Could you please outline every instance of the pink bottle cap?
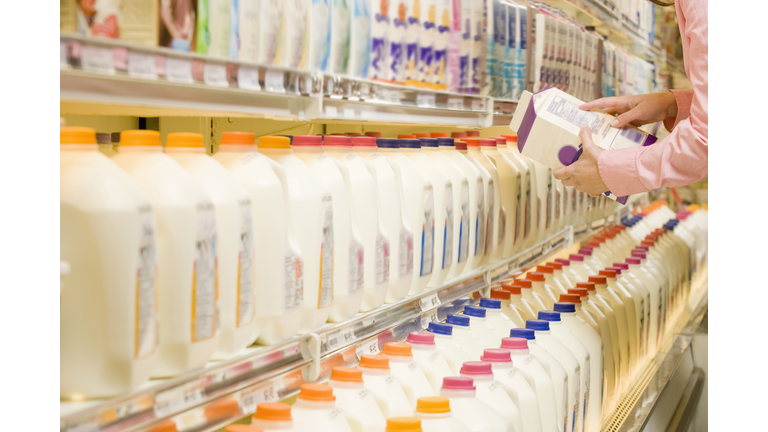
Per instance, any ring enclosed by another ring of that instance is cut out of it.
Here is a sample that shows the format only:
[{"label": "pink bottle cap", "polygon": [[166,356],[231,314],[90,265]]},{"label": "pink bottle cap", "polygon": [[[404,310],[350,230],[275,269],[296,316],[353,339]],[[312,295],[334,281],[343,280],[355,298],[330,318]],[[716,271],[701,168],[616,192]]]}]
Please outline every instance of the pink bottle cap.
[{"label": "pink bottle cap", "polygon": [[586,245],[585,246],[581,246],[580,249],[586,250],[593,251],[594,248],[592,246]]},{"label": "pink bottle cap", "polygon": [[592,256],[593,252],[591,249],[585,249],[585,247],[583,247],[578,250],[579,254],[585,256]]},{"label": "pink bottle cap", "polygon": [[486,362],[494,362],[501,363],[512,362],[511,355],[509,351],[505,349],[485,349],[481,357],[481,361]]},{"label": "pink bottle cap", "polygon": [[377,138],[381,138],[381,132],[369,131],[370,132],[365,132],[365,135],[370,137]]},{"label": "pink bottle cap", "polygon": [[506,146],[506,139],[502,137],[493,137],[491,138],[496,140],[496,145],[499,146]]},{"label": "pink bottle cap", "polygon": [[579,254],[572,254],[568,256],[571,261],[583,262],[584,260],[584,256]]},{"label": "pink bottle cap", "polygon": [[458,141],[458,140],[454,142],[455,148],[458,150],[467,150],[467,143],[463,141]]},{"label": "pink bottle cap", "polygon": [[479,139],[479,145],[485,147],[496,147],[496,140],[494,139]]},{"label": "pink bottle cap", "polygon": [[327,135],[323,137],[323,144],[326,146],[351,146],[351,138],[346,136]]},{"label": "pink bottle cap", "polygon": [[322,146],[323,141],[321,136],[293,136],[292,141],[292,146]]},{"label": "pink bottle cap", "polygon": [[641,264],[641,260],[638,258],[628,258],[624,261],[628,264],[634,265],[638,265]]},{"label": "pink bottle cap", "polygon": [[649,248],[649,246],[645,245],[639,245],[641,246],[637,246],[632,250],[635,251],[648,252]]},{"label": "pink bottle cap", "polygon": [[470,137],[478,137],[480,136],[480,132],[475,130],[471,130],[466,132],[467,135],[465,136]]},{"label": "pink bottle cap", "polygon": [[614,272],[617,276],[621,275],[622,271],[622,269],[618,267],[609,267],[605,269],[608,270],[609,270]]},{"label": "pink bottle cap", "polygon": [[641,251],[634,251],[630,254],[634,257],[636,257],[642,259],[646,259],[647,257],[645,253]]},{"label": "pink bottle cap", "polygon": [[434,338],[434,334],[432,333],[420,331],[414,331],[410,332],[405,342],[412,345],[435,345]]},{"label": "pink bottle cap", "polygon": [[372,137],[362,136],[355,136],[351,138],[351,142],[354,147],[376,147],[376,138]]},{"label": "pink bottle cap", "polygon": [[570,264],[570,260],[566,259],[555,259],[555,261],[563,266],[569,266]]},{"label": "pink bottle cap", "polygon": [[488,375],[492,374],[492,367],[489,362],[481,361],[467,361],[469,362],[464,362],[459,373],[467,375]]},{"label": "pink bottle cap", "polygon": [[528,343],[527,339],[523,338],[513,337],[506,337],[501,339],[501,348],[509,350],[516,349],[528,349]]},{"label": "pink bottle cap", "polygon": [[627,270],[629,269],[629,265],[626,263],[613,263],[613,266],[619,268],[623,270]]},{"label": "pink bottle cap", "polygon": [[441,388],[449,390],[475,390],[474,382],[472,378],[466,377],[443,377],[443,384]]}]

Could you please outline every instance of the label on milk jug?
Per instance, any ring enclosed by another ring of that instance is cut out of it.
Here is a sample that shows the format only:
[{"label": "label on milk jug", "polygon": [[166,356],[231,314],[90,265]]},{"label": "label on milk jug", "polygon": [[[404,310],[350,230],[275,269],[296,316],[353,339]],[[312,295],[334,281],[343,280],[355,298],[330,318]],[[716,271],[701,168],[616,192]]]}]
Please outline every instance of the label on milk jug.
[{"label": "label on milk jug", "polygon": [[333,298],[333,250],[334,246],[333,239],[333,223],[332,198],[329,194],[322,197],[322,235],[320,269],[320,283],[318,295],[318,308],[323,308],[331,305]]},{"label": "label on milk jug", "polygon": [[216,249],[216,225],[213,205],[210,203],[198,204],[197,210],[198,218],[198,229],[196,243],[193,279],[192,284],[192,342],[204,340],[215,335],[217,318],[216,313],[216,302],[218,298],[217,262]]},{"label": "label on milk jug", "polygon": [[475,225],[475,234],[474,256],[484,255],[485,249],[485,236],[486,224],[484,194],[484,186],[481,180],[477,185],[477,201]]},{"label": "label on milk jug", "polygon": [[399,255],[398,259],[399,265],[399,277],[403,277],[412,273],[413,263],[413,237],[410,231],[403,227],[401,227],[399,237],[399,249],[398,253]]},{"label": "label on milk jug", "polygon": [[569,410],[568,409],[567,384],[567,380],[565,380],[563,386],[563,392],[562,394],[564,395],[563,400],[563,411],[564,415],[563,422],[563,432],[565,432],[568,430],[567,425],[567,414]]},{"label": "label on milk jug", "polygon": [[441,269],[449,268],[452,262],[453,242],[453,211],[454,213],[453,200],[452,187],[447,184],[445,191],[446,213],[444,224],[444,239],[442,263]]},{"label": "label on milk jug", "polygon": [[254,277],[254,249],[253,222],[250,198],[239,201],[241,218],[240,235],[240,240],[238,260],[237,301],[237,328],[248,324],[253,320],[254,312],[253,291]]},{"label": "label on milk jug", "polygon": [[[583,399],[582,418],[582,424],[586,425],[590,423],[588,423],[589,412],[588,412],[591,381],[591,367],[590,362],[592,359],[588,356],[585,363],[585,391]],[[586,427],[582,427],[582,431],[586,431]]]},{"label": "label on milk jug", "polygon": [[495,193],[493,185],[493,180],[489,178],[488,197],[488,209],[489,209],[487,218],[485,238],[485,254],[491,254],[493,250],[493,235],[494,215]]},{"label": "label on milk jug", "polygon": [[499,214],[499,218],[498,227],[499,225],[498,233],[497,244],[499,248],[502,248],[504,244],[504,239],[506,232],[506,211],[504,207],[500,207]]},{"label": "label on milk jug", "polygon": [[350,240],[349,251],[349,275],[348,290],[349,294],[352,294],[362,289],[363,289],[364,250],[361,244],[353,239]]},{"label": "label on milk jug", "polygon": [[529,172],[526,176],[526,182],[525,203],[524,226],[524,238],[528,239],[530,232],[532,215],[531,214],[532,207],[531,202],[531,173]]},{"label": "label on milk jug", "polygon": [[459,241],[458,262],[460,263],[464,261],[468,258],[469,250],[469,225],[470,220],[469,215],[469,188],[467,182],[462,182],[461,187],[460,198],[461,202],[460,203],[461,217],[459,231]]},{"label": "label on milk jug", "polygon": [[148,205],[138,208],[140,225],[137,275],[136,282],[136,325],[134,357],[138,359],[146,357],[154,352],[159,340],[157,336],[158,326],[157,315],[158,311],[157,292],[155,280],[156,272],[156,258],[155,225],[152,208]]},{"label": "label on milk jug", "polygon": [[376,253],[375,260],[375,283],[377,286],[383,284],[388,283],[389,279],[390,251],[390,242],[384,236],[379,233],[376,238],[375,249]]},{"label": "label on milk jug", "polygon": [[516,208],[514,222],[514,232],[513,243],[517,244],[519,233],[519,228],[522,222],[520,217],[523,207],[522,202],[523,198],[522,189],[522,180],[521,175],[519,172],[517,175],[517,183],[516,204]]},{"label": "label on milk jug", "polygon": [[[580,387],[577,383],[575,391],[575,397],[574,401],[575,401],[573,408],[573,413],[572,430],[576,430],[576,424],[580,424],[581,414],[580,406],[581,402],[580,393]],[[575,376],[580,376],[580,369],[578,366],[575,370]]]},{"label": "label on milk jug", "polygon": [[552,203],[553,197],[553,191],[552,193],[553,186],[552,181],[552,177],[550,174],[548,177],[547,190],[546,201],[547,199],[546,206],[546,210],[545,229],[549,229],[552,221],[551,220],[553,207]]},{"label": "label on milk jug", "polygon": [[420,277],[432,274],[433,264],[435,215],[434,208],[434,198],[431,187],[429,191],[424,207],[424,212],[422,216],[421,243]]},{"label": "label on milk jug", "polygon": [[286,311],[293,309],[301,306],[303,297],[303,263],[301,258],[293,251],[289,248],[285,257],[284,262],[284,307]]}]

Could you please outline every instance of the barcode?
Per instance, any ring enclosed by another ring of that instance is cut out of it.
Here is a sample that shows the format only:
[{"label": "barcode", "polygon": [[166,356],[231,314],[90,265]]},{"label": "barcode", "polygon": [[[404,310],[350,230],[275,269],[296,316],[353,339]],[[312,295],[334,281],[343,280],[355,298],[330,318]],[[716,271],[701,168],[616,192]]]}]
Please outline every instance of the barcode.
[{"label": "barcode", "polygon": [[620,130],[620,136],[627,139],[632,141],[635,143],[640,144],[644,139],[643,133],[636,129],[632,128],[625,128]]}]

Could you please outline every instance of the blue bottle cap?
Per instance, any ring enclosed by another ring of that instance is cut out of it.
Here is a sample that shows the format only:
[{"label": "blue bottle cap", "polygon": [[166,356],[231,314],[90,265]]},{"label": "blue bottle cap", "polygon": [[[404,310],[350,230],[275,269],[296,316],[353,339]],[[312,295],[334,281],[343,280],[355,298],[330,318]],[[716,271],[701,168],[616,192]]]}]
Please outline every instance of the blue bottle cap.
[{"label": "blue bottle cap", "polygon": [[419,138],[419,141],[422,147],[438,147],[438,140],[435,138]]},{"label": "blue bottle cap", "polygon": [[480,307],[472,306],[465,306],[464,311],[463,309],[463,314],[468,316],[484,318],[486,317],[486,310]]},{"label": "blue bottle cap", "polygon": [[446,320],[447,324],[463,326],[464,327],[468,327],[469,325],[470,320],[468,316],[464,316],[452,314],[448,314]]},{"label": "blue bottle cap", "polygon": [[492,309],[501,309],[501,301],[496,299],[484,298],[483,297],[480,301],[479,306],[483,308]]},{"label": "blue bottle cap", "polygon": [[528,329],[515,328],[510,330],[510,337],[515,337],[524,338],[528,340],[535,340],[535,335],[534,330]]},{"label": "blue bottle cap", "polygon": [[427,331],[432,333],[451,336],[452,334],[452,327],[451,325],[433,322],[430,322],[427,327]]},{"label": "blue bottle cap", "polygon": [[399,143],[397,139],[385,138],[377,138],[376,141],[377,147],[382,148],[399,148]]},{"label": "blue bottle cap", "polygon": [[550,330],[549,323],[548,321],[542,320],[527,320],[526,323],[526,328],[529,329],[537,331],[548,331]]},{"label": "blue bottle cap", "polygon": [[398,141],[400,148],[420,149],[421,148],[421,144],[419,140],[417,139],[400,139],[396,140]]},{"label": "blue bottle cap", "polygon": [[575,313],[575,305],[574,303],[562,302],[558,302],[554,304],[554,311],[564,313]]},{"label": "blue bottle cap", "polygon": [[539,311],[538,314],[538,319],[550,322],[559,322],[561,321],[560,317],[560,313],[555,311]]},{"label": "blue bottle cap", "polygon": [[437,138],[438,145],[440,146],[455,147],[455,142],[454,138],[450,138],[442,137],[441,138]]}]

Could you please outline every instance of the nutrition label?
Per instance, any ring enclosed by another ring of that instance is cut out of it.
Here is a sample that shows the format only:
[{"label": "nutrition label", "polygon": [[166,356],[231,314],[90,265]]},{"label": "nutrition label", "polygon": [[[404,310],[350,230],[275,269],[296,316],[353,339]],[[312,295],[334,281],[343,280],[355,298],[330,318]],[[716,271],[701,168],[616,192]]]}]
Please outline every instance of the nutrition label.
[{"label": "nutrition label", "polygon": [[434,232],[435,221],[434,206],[434,198],[431,188],[426,199],[422,219],[422,231],[421,240],[422,250],[421,248],[420,276],[431,275],[433,266]]},{"label": "nutrition label", "polygon": [[329,307],[333,299],[333,223],[332,200],[331,195],[327,195],[322,198],[322,205],[323,209],[322,213],[323,217],[322,241],[321,246],[320,282],[318,296],[318,308]]},{"label": "nutrition label", "polygon": [[195,254],[194,270],[192,286],[192,342],[199,341],[212,337],[216,329],[217,272],[216,247],[216,228],[214,210],[212,203],[198,204],[198,229]]},{"label": "nutrition label", "polygon": [[398,250],[399,258],[399,277],[403,277],[412,273],[413,263],[413,237],[410,231],[401,226],[399,238],[399,252]]},{"label": "nutrition label", "polygon": [[139,220],[140,224],[137,274],[136,285],[136,311],[135,358],[140,359],[153,353],[158,342],[157,331],[157,320],[156,287],[155,283],[156,265],[155,226],[151,206],[144,206],[139,209]]},{"label": "nutrition label", "polygon": [[479,255],[477,253],[484,254],[485,248],[485,217],[484,188],[482,182],[478,182],[477,189],[477,200],[475,234],[474,256]]},{"label": "nutrition label", "polygon": [[377,234],[375,246],[376,254],[375,269],[376,273],[375,278],[375,283],[377,286],[383,284],[388,283],[389,277],[390,251],[390,243],[383,235]]},{"label": "nutrition label", "polygon": [[450,266],[452,261],[453,243],[453,211],[454,213],[452,186],[447,186],[445,190],[446,216],[444,223],[444,239],[442,263],[441,269],[444,269]]},{"label": "nutrition label", "polygon": [[240,248],[238,258],[238,278],[237,285],[238,291],[237,302],[237,320],[236,322],[238,327],[248,324],[252,321],[254,312],[253,294],[254,256],[253,220],[251,210],[251,203],[250,198],[240,201],[241,226],[240,229]]},{"label": "nutrition label", "polygon": [[351,238],[349,248],[349,279],[348,292],[351,294],[363,289],[364,250],[361,244]]},{"label": "nutrition label", "polygon": [[284,307],[286,311],[293,309],[301,305],[303,297],[303,264],[301,259],[296,253],[289,249],[284,262]]},{"label": "nutrition label", "polygon": [[468,183],[462,182],[460,195],[461,203],[461,217],[459,231],[459,242],[458,261],[459,263],[463,262],[468,258],[469,240],[469,225],[470,221],[469,214],[469,190]]}]

